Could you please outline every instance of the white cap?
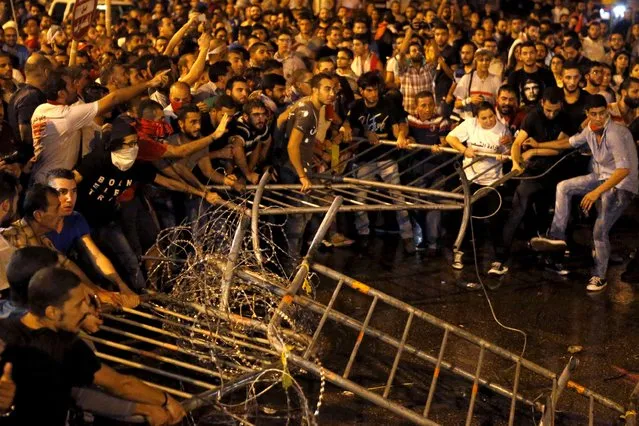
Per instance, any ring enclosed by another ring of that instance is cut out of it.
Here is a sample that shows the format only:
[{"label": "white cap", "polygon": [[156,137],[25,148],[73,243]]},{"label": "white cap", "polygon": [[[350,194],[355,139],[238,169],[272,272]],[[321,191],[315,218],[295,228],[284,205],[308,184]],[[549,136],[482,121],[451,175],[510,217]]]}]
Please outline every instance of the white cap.
[{"label": "white cap", "polygon": [[12,20],[8,21],[2,26],[3,31],[4,30],[6,30],[8,28],[12,28],[16,30],[16,32],[18,28],[16,22]]}]

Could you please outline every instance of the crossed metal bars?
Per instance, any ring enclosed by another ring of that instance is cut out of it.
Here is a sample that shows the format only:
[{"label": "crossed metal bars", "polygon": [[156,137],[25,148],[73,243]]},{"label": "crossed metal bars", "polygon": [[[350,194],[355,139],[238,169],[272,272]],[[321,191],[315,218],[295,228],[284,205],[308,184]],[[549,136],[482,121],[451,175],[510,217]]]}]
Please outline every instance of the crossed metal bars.
[{"label": "crossed metal bars", "polygon": [[[430,425],[435,424],[429,417],[440,373],[445,370],[472,382],[470,398],[465,424],[470,426],[480,385],[511,400],[508,425],[514,425],[517,403],[529,406],[542,413],[542,425],[547,426],[554,424],[555,412],[560,396],[565,389],[588,400],[588,425],[594,424],[595,414],[595,404],[617,415],[622,415],[626,412],[623,406],[569,379],[578,363],[572,358],[560,376],[555,373],[492,343],[403,302],[321,264],[311,263],[310,269],[325,277],[338,282],[327,305],[323,305],[302,295],[292,294],[293,286],[287,291],[275,288],[248,271],[237,272],[240,277],[250,279],[283,296],[282,300],[288,300],[287,304],[294,304],[322,316],[305,354],[288,353],[289,360],[294,364],[317,375],[322,374],[332,383],[417,424]],[[388,397],[402,357],[406,353],[434,366],[434,371],[422,412],[417,412],[392,401]],[[375,339],[394,348],[396,353],[381,396],[350,380],[349,376],[354,366],[363,341],[365,337]],[[357,338],[345,369],[341,374],[318,366],[307,357],[313,350],[328,319],[357,332]],[[417,319],[444,331],[437,356],[407,343],[408,336]],[[480,349],[474,373],[445,360],[445,355],[452,335]],[[382,303],[408,315],[401,337],[388,334],[370,325],[374,314]],[[345,288],[349,288],[372,299],[364,321],[357,320],[336,310],[334,305]],[[488,352],[515,365],[515,375],[512,385],[501,384],[482,376],[482,369],[485,365],[485,356]],[[548,381],[552,390],[545,405],[524,397],[519,391],[522,369]]]}]

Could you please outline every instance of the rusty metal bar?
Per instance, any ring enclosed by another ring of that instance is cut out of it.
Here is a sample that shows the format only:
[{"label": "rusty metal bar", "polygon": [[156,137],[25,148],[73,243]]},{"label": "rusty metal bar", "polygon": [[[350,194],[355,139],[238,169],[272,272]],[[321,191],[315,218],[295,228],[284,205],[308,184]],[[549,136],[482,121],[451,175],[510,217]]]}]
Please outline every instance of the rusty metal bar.
[{"label": "rusty metal bar", "polygon": [[435,367],[432,380],[430,386],[427,400],[423,414],[424,417],[427,418],[430,410],[433,399],[439,376],[444,353],[448,340],[449,330],[445,328],[443,338],[440,347],[439,353]]},{"label": "rusty metal bar", "polygon": [[588,415],[589,421],[589,426],[594,426],[594,399],[591,395],[589,398],[589,417]]},{"label": "rusty metal bar", "polygon": [[516,364],[515,376],[514,381],[513,389],[512,394],[513,392],[513,397],[511,400],[511,405],[509,415],[509,419],[508,426],[514,426],[514,419],[516,407],[516,400],[515,395],[517,395],[519,382],[520,378],[521,368],[521,363],[519,359]]},{"label": "rusty metal bar", "polygon": [[466,421],[466,426],[470,426],[472,419],[474,410],[474,406],[476,398],[478,392],[479,378],[483,364],[485,347],[481,346],[477,365],[475,375],[475,377],[472,388],[471,395]]},{"label": "rusty metal bar", "polygon": [[[363,206],[358,206],[350,205],[340,207],[340,212],[375,211],[393,211],[410,209],[429,210],[440,210],[445,211],[462,210],[464,207],[460,204],[424,204],[420,205],[410,204],[389,204],[391,205]],[[288,208],[268,208],[263,210],[262,214],[279,215],[302,214],[313,214],[324,213],[330,208],[327,206],[325,207],[310,207]]]},{"label": "rusty metal bar", "polygon": [[350,373],[351,369],[353,365],[367,328],[378,300],[378,298],[374,296],[364,321],[362,324],[357,336],[356,341],[348,361],[347,365],[344,372],[341,376],[345,379],[347,379]]},{"label": "rusty metal bar", "polygon": [[[444,321],[432,315],[418,309],[354,279],[325,266],[317,263],[312,263],[312,269],[320,274],[336,280],[342,279],[344,283],[355,290],[368,295],[372,297],[377,295],[382,302],[406,312],[413,312],[417,317],[422,319],[431,324],[443,329],[449,329],[453,334],[477,345],[482,346],[487,350],[503,358],[516,362],[521,359],[522,366],[527,369],[541,376],[551,380],[557,377],[555,373],[498,346],[474,335],[465,330]],[[578,393],[587,397],[591,394],[599,404],[623,414],[625,411],[622,406],[607,398],[599,394],[592,392],[572,381],[568,380],[565,387],[575,389]],[[509,398],[512,394],[509,391],[507,395]]]},{"label": "rusty metal bar", "polygon": [[98,343],[109,347],[139,355],[161,362],[170,364],[202,374],[218,378],[220,378],[220,375],[214,371],[168,357],[159,355],[152,352],[134,348],[130,346],[96,337],[87,335],[82,335],[82,339],[83,339]]},{"label": "rusty metal bar", "polygon": [[[347,173],[345,173],[342,177],[357,176],[357,172],[365,166],[369,165],[372,163],[384,163],[390,161],[394,161],[389,158],[383,159],[386,157],[391,157],[389,156],[399,150],[396,148],[392,148],[392,149],[383,153],[374,159],[372,160],[357,166]],[[364,175],[359,177],[359,179],[369,176],[381,169],[381,167],[376,165],[375,168]]]},{"label": "rusty metal bar", "polygon": [[130,367],[150,372],[165,377],[178,380],[184,382],[206,389],[216,389],[217,386],[198,380],[174,373],[168,372],[139,363],[130,361],[122,358],[96,351],[95,352],[96,356],[105,360],[118,363]]},{"label": "rusty metal bar", "polygon": [[[413,144],[409,144],[406,149],[420,149],[432,151],[437,152],[441,152],[457,154],[461,154],[456,149],[437,145]],[[477,155],[481,157],[499,158],[503,155],[497,154],[490,152],[482,152],[484,151],[476,151]],[[389,140],[381,140],[380,143],[384,145],[393,146],[397,146],[397,142]],[[508,155],[504,154],[503,157],[508,159],[512,158]]]},{"label": "rusty metal bar", "polygon": [[405,326],[400,345],[396,354],[392,368],[390,372],[389,377],[384,390],[383,397],[387,398],[390,391],[391,385],[394,379],[395,374],[399,364],[401,356],[407,340],[410,328],[412,324],[413,316],[413,312],[410,312],[407,322]]},{"label": "rusty metal bar", "polygon": [[[238,276],[252,282],[261,287],[282,296],[286,294],[285,290],[265,280],[254,272],[246,269],[237,271]],[[334,310],[328,314],[331,319],[358,332],[362,327],[362,323],[346,315]],[[297,304],[319,315],[323,314],[326,308],[325,306],[311,299],[304,296],[295,296],[293,301]],[[391,336],[378,330],[370,326],[365,330],[367,334],[391,346],[398,347],[400,342]],[[449,363],[445,361],[441,361],[441,367],[470,381],[474,380],[473,374]],[[508,398],[512,397],[512,393],[506,388],[500,385],[488,381],[484,379],[480,379],[480,384],[499,394]],[[405,350],[420,359],[432,364],[436,364],[436,359],[426,352],[423,351],[410,345],[406,345]],[[516,395],[518,400],[527,405],[535,407],[538,411],[542,411],[542,404],[527,399],[520,395]],[[369,287],[362,283],[357,282],[358,291],[366,293]],[[349,284],[352,289],[353,285]]]},{"label": "rusty metal bar", "polygon": [[316,329],[311,341],[304,353],[303,358],[307,359],[310,355],[328,317],[328,315],[334,304],[341,289],[344,281],[340,279],[323,314]]}]

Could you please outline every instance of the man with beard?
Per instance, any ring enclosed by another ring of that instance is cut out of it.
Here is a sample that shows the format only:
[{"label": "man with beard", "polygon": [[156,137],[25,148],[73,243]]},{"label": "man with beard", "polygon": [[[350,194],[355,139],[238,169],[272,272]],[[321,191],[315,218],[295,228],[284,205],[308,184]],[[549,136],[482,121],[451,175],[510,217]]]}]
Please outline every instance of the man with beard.
[{"label": "man with beard", "polygon": [[2,101],[7,104],[9,103],[12,96],[18,89],[17,83],[13,80],[13,72],[12,59],[10,55],[4,52],[0,52],[0,87],[2,95]]},{"label": "man with beard", "polygon": [[226,94],[232,98],[236,105],[237,111],[241,110],[244,104],[248,101],[249,89],[247,80],[244,78],[239,76],[235,76],[228,80],[226,87]]},{"label": "man with beard", "polygon": [[475,45],[472,43],[464,43],[461,48],[460,55],[461,67],[455,70],[454,75],[454,79],[455,83],[459,83],[462,77],[473,70],[474,63]]},{"label": "man with beard", "polygon": [[[320,111],[322,107],[333,103],[335,99],[336,89],[335,81],[331,75],[323,74],[318,74],[313,76],[310,83],[312,92],[310,97],[302,99],[290,110],[286,124],[286,133],[282,141],[286,141],[286,146],[277,145],[274,154],[276,163],[278,167],[278,173],[281,183],[289,184],[300,183],[302,192],[309,192],[312,188],[312,184],[308,174],[312,173],[313,155],[313,150],[316,140],[315,136],[318,129]],[[311,218],[310,215],[296,215],[289,216],[286,225],[286,236],[288,240],[288,253],[293,263],[298,259],[301,253],[301,248],[306,227]]]},{"label": "man with beard", "polygon": [[[209,152],[208,148],[204,148],[178,161],[183,166],[183,170],[179,174],[184,180],[199,189],[206,189],[193,173],[197,167],[204,179],[207,183],[227,185],[233,187],[238,191],[244,188],[238,184],[236,176],[231,174],[227,176],[215,170],[209,157]],[[185,105],[180,110],[177,121],[180,131],[167,139],[166,142],[171,145],[178,146],[185,145],[203,139],[216,139],[210,136],[202,138],[201,131],[201,111],[194,105]],[[190,220],[195,220],[201,212],[200,206],[202,202],[201,198],[196,196],[188,196],[187,207],[188,216]],[[189,176],[184,176],[185,171]]]},{"label": "man with beard", "polygon": [[[508,62],[509,64],[512,56],[513,56],[516,46],[523,43],[533,43],[533,49],[534,47],[534,43],[539,39],[540,31],[540,22],[534,19],[530,19],[526,24],[524,31],[520,32],[519,35],[512,44],[508,53]],[[513,23],[510,25],[514,25],[515,21],[513,18]],[[532,56],[536,58],[536,55]]]},{"label": "man with beard", "polygon": [[121,103],[126,102],[148,89],[162,85],[167,80],[166,71],[159,74],[148,82],[118,90],[95,102],[87,104],[74,104],[77,99],[77,93],[70,78],[67,74],[59,72],[53,72],[46,85],[44,92],[48,102],[37,107],[31,119],[33,130],[34,149],[37,157],[31,176],[32,181],[44,181],[47,171],[57,168],[73,169],[80,155],[81,141],[81,129],[93,122],[95,117],[108,111],[115,106]]},{"label": "man with beard", "polygon": [[[397,159],[394,155],[389,156],[392,147],[379,145],[379,140],[396,138],[398,147],[403,150],[408,144],[408,128],[405,111],[387,100],[379,99],[384,86],[380,76],[374,72],[369,72],[362,75],[358,82],[362,98],[356,101],[349,113],[348,120],[353,133],[360,137],[366,137],[370,145],[377,146],[373,149],[365,144],[358,145],[358,165],[356,179],[374,180],[379,175],[384,182],[394,184],[401,184]],[[405,252],[410,254],[415,252],[412,227],[407,210],[397,211],[397,219]],[[357,212],[355,223],[360,240],[365,247],[370,233],[368,212]],[[394,198],[401,198],[400,194],[394,194]]]},{"label": "man with beard", "polygon": [[601,89],[603,78],[603,66],[598,62],[591,62],[587,72],[585,75],[586,85],[583,89],[587,92],[592,95],[599,94],[603,96],[609,104],[612,102],[612,96],[608,93]]},{"label": "man with beard", "polygon": [[60,26],[54,25],[49,28],[47,35],[47,43],[51,48],[54,55],[58,53],[67,53],[68,43],[68,38],[66,34]]},{"label": "man with beard", "polygon": [[18,425],[44,424],[54,426],[62,426],[66,424],[71,401],[71,387],[98,386],[110,394],[136,403],[134,412],[145,417],[152,424],[176,424],[186,415],[179,403],[162,391],[152,388],[134,377],[121,374],[101,363],[91,349],[78,336],[82,325],[92,312],[90,305],[93,296],[78,276],[61,268],[47,267],[35,273],[29,282],[28,290],[27,311],[24,315],[14,315],[1,321],[0,338],[7,344],[2,356],[3,362],[11,364],[17,390],[13,409],[3,420],[3,424]]},{"label": "man with beard", "polygon": [[609,37],[609,50],[606,54],[604,61],[610,65],[614,65],[613,60],[614,56],[619,52],[623,51],[625,48],[625,38],[623,34],[617,32],[613,32]]},{"label": "man with beard", "polygon": [[517,106],[519,105],[517,91],[511,86],[507,84],[503,84],[498,90],[496,102],[496,110],[497,120],[506,126],[510,130],[511,134],[516,134],[526,113]]},{"label": "man with beard", "polygon": [[639,79],[632,77],[628,77],[621,85],[619,90],[620,96],[618,102],[610,103],[608,107],[611,117],[611,119],[625,126],[630,126],[637,116],[636,111],[639,106]]},{"label": "man with beard", "polygon": [[1,50],[18,58],[18,68],[22,70],[30,54],[28,50],[24,45],[18,44],[18,33],[16,24],[12,21],[11,21],[3,25],[4,33],[4,43]]},{"label": "man with beard", "polygon": [[498,48],[499,52],[505,52],[509,51],[512,44],[514,40],[508,31],[508,24],[506,20],[502,18],[497,21],[496,28],[496,33],[495,37],[498,44]]},{"label": "man with beard", "polygon": [[434,37],[434,41],[437,46],[441,58],[438,62],[437,70],[435,75],[434,88],[435,101],[438,103],[445,99],[453,82],[453,68],[457,67],[458,61],[457,55],[453,47],[448,44],[449,34],[447,26],[440,22],[435,22],[433,31]]},{"label": "man with beard", "polygon": [[342,32],[341,28],[334,26],[328,28],[327,32],[326,43],[325,45],[319,48],[317,55],[318,58],[329,57],[335,59],[337,55],[338,51],[339,45],[342,41]]},{"label": "man with beard", "polygon": [[572,61],[568,61],[563,65],[562,77],[564,96],[564,102],[563,109],[568,117],[570,127],[567,132],[569,136],[573,135],[580,131],[585,120],[586,116],[584,108],[587,101],[591,95],[579,87],[581,76],[578,64]]},{"label": "man with beard", "polygon": [[[398,64],[398,73],[396,77],[401,92],[403,96],[403,106],[406,112],[410,114],[416,114],[416,94],[433,88],[435,69],[431,64],[426,63],[423,52],[423,46],[418,42],[411,42],[411,32],[409,30],[400,48]],[[405,54],[408,49],[408,56]]]},{"label": "man with beard", "polygon": [[592,275],[586,287],[587,292],[601,292],[607,285],[607,271],[610,252],[609,231],[639,191],[637,149],[631,133],[627,128],[618,124],[611,120],[605,99],[600,95],[594,95],[589,98],[586,109],[589,122],[582,132],[569,138],[544,143],[532,142],[527,143],[533,149],[555,149],[559,150],[587,146],[592,154],[592,168],[590,173],[560,182],[556,190],[556,200],[553,221],[547,237],[536,237],[531,240],[532,249],[539,251],[562,251],[566,249],[566,229],[571,215],[572,197],[581,197],[580,208],[587,214],[595,205],[598,213],[593,232],[595,253],[594,258],[595,263]]},{"label": "man with beard", "polygon": [[285,106],[286,92],[286,80],[282,75],[270,73],[263,76],[261,86],[265,99],[263,99],[266,106],[277,116],[282,111]]},{"label": "man with beard", "polygon": [[255,171],[258,163],[264,160],[269,150],[272,141],[268,124],[268,110],[262,101],[258,99],[248,101],[244,106],[242,115],[233,122],[229,128],[228,139],[229,143],[233,148],[233,157],[236,167],[240,170],[247,180],[253,184],[257,184],[259,180],[259,174]]},{"label": "man with beard", "polygon": [[481,49],[475,53],[475,68],[468,74],[464,75],[458,83],[454,91],[456,112],[464,119],[472,117],[474,108],[485,100],[494,106],[498,91],[501,85],[501,79],[497,76],[490,74],[488,70],[492,59],[492,53],[485,49]]},{"label": "man with beard", "polygon": [[[548,211],[552,205],[554,193],[547,193],[547,188],[555,188],[560,179],[557,173],[549,172],[549,169],[556,160],[547,156],[556,156],[559,152],[555,150],[541,150],[529,149],[525,151],[522,159],[522,146],[526,140],[530,138],[537,141],[552,141],[566,136],[565,130],[567,117],[561,112],[563,97],[561,90],[557,88],[547,88],[543,93],[540,105],[526,115],[513,143],[511,150],[513,165],[513,170],[521,174],[525,170],[524,176],[529,177],[545,174],[541,179],[533,179],[521,180],[515,192],[512,203],[512,209],[503,228],[503,236],[496,248],[496,260],[491,264],[490,275],[504,275],[508,270],[507,263],[510,257],[511,248],[515,233],[524,219],[530,205],[535,201],[537,216],[533,228],[537,228],[539,225],[546,226],[549,220],[543,213]],[[546,267],[551,267],[553,271],[564,271],[563,267],[548,261]]]},{"label": "man with beard", "polygon": [[521,46],[520,58],[523,63],[523,68],[511,73],[508,79],[508,84],[519,90],[519,96],[522,106],[528,106],[535,105],[538,101],[538,97],[527,98],[525,93],[526,83],[530,81],[536,82],[538,86],[537,94],[542,93],[546,87],[555,87],[555,80],[551,71],[546,68],[540,68],[536,61],[537,53],[534,42],[523,42]]},{"label": "man with beard", "polygon": [[581,76],[584,76],[587,72],[589,68],[591,61],[582,54],[582,45],[580,41],[577,36],[570,36],[563,44],[563,55],[567,62],[574,62],[578,66]]},{"label": "man with beard", "polygon": [[601,36],[601,29],[599,20],[594,20],[589,22],[588,27],[588,35],[583,39],[582,43],[583,55],[591,61],[598,62],[605,60],[605,53],[604,42]]}]

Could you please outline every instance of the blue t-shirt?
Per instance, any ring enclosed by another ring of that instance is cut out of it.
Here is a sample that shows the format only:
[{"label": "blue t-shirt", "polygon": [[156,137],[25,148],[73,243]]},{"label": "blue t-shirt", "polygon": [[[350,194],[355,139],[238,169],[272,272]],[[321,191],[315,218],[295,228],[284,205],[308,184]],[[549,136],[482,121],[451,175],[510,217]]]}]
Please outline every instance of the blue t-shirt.
[{"label": "blue t-shirt", "polygon": [[64,218],[62,231],[59,233],[52,231],[46,234],[58,251],[66,255],[77,241],[82,237],[90,233],[89,225],[81,213],[74,211],[72,214]]}]

